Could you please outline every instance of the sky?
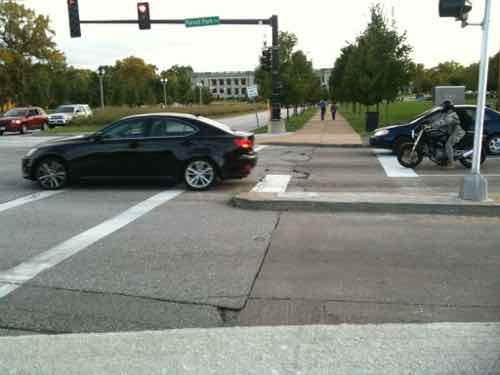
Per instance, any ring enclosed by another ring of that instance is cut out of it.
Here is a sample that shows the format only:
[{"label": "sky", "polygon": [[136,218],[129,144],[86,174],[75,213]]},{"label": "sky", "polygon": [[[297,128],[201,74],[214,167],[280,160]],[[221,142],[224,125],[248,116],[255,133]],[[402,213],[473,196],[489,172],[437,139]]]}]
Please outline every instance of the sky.
[{"label": "sky", "polygon": [[[258,65],[258,57],[264,41],[271,43],[271,28],[267,26],[215,26],[187,29],[181,25],[152,25],[152,30],[140,31],[136,25],[82,25],[82,38],[70,39],[66,0],[23,0],[24,5],[50,17],[57,45],[66,55],[68,63],[77,67],[94,69],[101,65],[112,65],[115,61],[132,55],[141,57],[161,70],[166,69],[175,64],[192,66],[195,71],[219,71],[252,70]],[[331,68],[341,49],[349,41],[353,41],[362,32],[369,20],[369,7],[377,0],[310,0],[306,1],[280,0],[150,0],[151,18],[181,19],[210,16],[218,16],[222,18],[268,18],[274,14],[278,15],[280,30],[295,33],[299,40],[298,48],[302,49],[313,62],[315,68]],[[465,65],[479,60],[481,37],[481,28],[472,26],[462,29],[459,23],[450,18],[438,18],[438,0],[379,0],[389,18],[394,14],[399,31],[407,31],[408,41],[414,50],[412,56],[415,62],[431,67],[445,61],[454,60]],[[79,0],[81,19],[137,19],[136,0]],[[500,1],[493,0],[490,54],[496,53],[500,48]],[[473,0],[474,8],[470,15],[470,22],[482,20],[484,0]]]}]

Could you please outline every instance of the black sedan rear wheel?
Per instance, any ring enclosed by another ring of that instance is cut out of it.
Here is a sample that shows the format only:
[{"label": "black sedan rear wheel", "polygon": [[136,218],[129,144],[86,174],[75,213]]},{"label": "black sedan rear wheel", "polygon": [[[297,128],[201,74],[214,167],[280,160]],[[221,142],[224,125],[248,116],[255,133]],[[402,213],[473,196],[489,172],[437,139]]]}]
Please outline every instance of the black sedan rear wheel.
[{"label": "black sedan rear wheel", "polygon": [[41,188],[48,190],[56,190],[61,189],[67,185],[68,179],[68,172],[66,166],[63,161],[57,158],[49,157],[40,161],[37,165],[35,171],[35,176],[37,181]]},{"label": "black sedan rear wheel", "polygon": [[217,175],[216,174],[216,170],[212,163],[208,160],[199,158],[201,159],[194,159],[187,163],[184,172],[184,181],[187,187],[191,190],[199,191],[208,189],[215,183]]}]

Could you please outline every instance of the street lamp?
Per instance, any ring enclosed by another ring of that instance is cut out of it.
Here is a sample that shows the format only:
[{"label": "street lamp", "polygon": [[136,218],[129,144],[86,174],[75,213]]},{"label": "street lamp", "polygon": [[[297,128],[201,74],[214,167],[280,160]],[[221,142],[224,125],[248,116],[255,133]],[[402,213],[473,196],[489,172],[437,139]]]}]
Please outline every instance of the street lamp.
[{"label": "street lamp", "polygon": [[100,89],[101,107],[102,108],[104,108],[104,93],[103,78],[105,73],[104,66],[103,68],[102,66],[98,68],[98,73]]},{"label": "street lamp", "polygon": [[162,77],[164,78],[161,78],[161,82],[163,86],[164,102],[165,108],[167,105],[167,94],[166,87],[168,80],[166,77]]},{"label": "street lamp", "polygon": [[203,83],[201,81],[197,83],[197,86],[199,90],[199,102],[200,106],[203,105],[202,94]]}]

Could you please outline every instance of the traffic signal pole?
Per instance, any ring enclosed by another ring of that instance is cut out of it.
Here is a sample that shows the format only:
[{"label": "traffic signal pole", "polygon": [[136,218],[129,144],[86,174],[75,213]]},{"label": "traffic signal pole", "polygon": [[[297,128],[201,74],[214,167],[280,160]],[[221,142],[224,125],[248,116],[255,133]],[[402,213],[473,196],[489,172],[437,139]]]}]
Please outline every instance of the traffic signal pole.
[{"label": "traffic signal pole", "polygon": [[483,143],[483,134],[486,100],[488,76],[489,64],[489,58],[488,54],[489,46],[491,11],[492,4],[491,0],[485,0],[485,8],[484,19],[480,25],[483,31],[482,35],[481,52],[479,85],[478,90],[478,97],[475,124],[474,148],[471,174],[465,177],[460,192],[461,199],[476,201],[484,201],[488,199],[488,182],[485,177],[480,174],[481,159]]},{"label": "traffic signal pole", "polygon": [[[281,118],[281,85],[279,79],[280,66],[278,16],[274,14],[271,18],[263,19],[218,19],[218,24],[223,25],[266,25],[272,27],[272,84],[271,107],[271,123],[269,127],[270,132],[276,133],[283,132],[285,128]],[[115,20],[79,20],[78,0],[67,0],[69,12],[71,37],[81,37],[80,24],[112,25],[113,24],[132,24],[139,25],[141,29],[147,28],[146,25],[158,24],[163,25],[187,25],[186,19],[149,19],[149,3],[138,3],[139,19]]]}]

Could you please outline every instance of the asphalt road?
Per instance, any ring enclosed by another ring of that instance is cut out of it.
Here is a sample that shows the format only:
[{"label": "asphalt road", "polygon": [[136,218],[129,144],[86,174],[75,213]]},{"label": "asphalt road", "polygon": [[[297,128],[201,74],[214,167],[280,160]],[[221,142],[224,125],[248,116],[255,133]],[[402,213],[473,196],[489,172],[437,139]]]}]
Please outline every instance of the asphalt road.
[{"label": "asphalt road", "polygon": [[[269,147],[261,150],[259,166],[247,179],[222,183],[209,192],[195,193],[184,191],[183,187],[157,184],[96,183],[75,185],[53,196],[31,196],[39,190],[34,183],[20,177],[20,158],[40,137],[8,136],[0,140],[0,335],[39,333],[130,331],[192,327],[214,327],[240,324],[245,325],[362,322],[500,321],[499,219],[347,214],[331,215],[245,211],[231,207],[228,202],[234,194],[251,190],[265,175],[280,174],[292,176],[287,191],[394,189],[453,189],[453,174],[465,173],[462,169],[442,171],[426,164],[416,171],[418,178],[390,178],[379,157],[370,149],[316,149],[309,147]],[[500,174],[500,161],[492,159],[484,168],[490,175]],[[491,177],[491,187],[498,186],[496,178]],[[421,177],[434,172],[437,177]]]}]

